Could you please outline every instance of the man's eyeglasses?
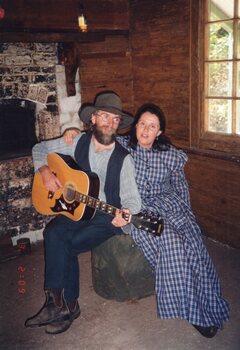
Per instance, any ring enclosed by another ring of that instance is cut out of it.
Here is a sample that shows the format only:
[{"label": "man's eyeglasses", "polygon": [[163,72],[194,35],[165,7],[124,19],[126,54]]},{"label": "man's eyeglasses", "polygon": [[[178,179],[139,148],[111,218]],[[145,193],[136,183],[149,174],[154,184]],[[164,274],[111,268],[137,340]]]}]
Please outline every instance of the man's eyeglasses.
[{"label": "man's eyeglasses", "polygon": [[96,112],[95,114],[96,116],[101,118],[104,122],[110,122],[108,121],[112,120],[114,124],[119,124],[121,121],[122,120],[120,116],[117,116],[117,115],[113,117],[107,113],[101,112]]}]

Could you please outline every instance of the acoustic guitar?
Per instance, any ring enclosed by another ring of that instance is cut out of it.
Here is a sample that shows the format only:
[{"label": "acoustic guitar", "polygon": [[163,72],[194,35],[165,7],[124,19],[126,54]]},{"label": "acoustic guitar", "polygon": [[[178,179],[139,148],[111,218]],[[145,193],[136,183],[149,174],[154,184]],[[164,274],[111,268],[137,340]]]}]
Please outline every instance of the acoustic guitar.
[{"label": "acoustic guitar", "polygon": [[[46,215],[56,215],[61,214],[75,221],[81,220],[92,219],[97,209],[112,216],[115,215],[117,208],[98,199],[99,189],[99,179],[96,173],[87,173],[81,170],[72,158],[68,156],[56,153],[52,153],[48,155],[48,166],[61,182],[63,188],[60,188],[54,192],[47,190],[43,183],[41,173],[35,173],[33,182],[32,195],[32,202],[36,210],[40,213]],[[126,214],[124,212],[123,217],[130,222],[136,227],[156,235],[159,237],[163,229],[163,220],[144,213],[140,213],[136,215]]]}]

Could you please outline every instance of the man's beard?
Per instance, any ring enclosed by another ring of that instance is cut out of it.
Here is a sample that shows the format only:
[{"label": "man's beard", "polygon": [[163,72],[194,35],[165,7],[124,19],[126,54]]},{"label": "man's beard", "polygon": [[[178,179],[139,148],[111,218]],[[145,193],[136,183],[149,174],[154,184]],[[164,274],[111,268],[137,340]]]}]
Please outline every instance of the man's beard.
[{"label": "man's beard", "polygon": [[110,134],[106,134],[102,131],[103,130],[95,125],[94,124],[92,128],[93,130],[93,134],[98,142],[103,145],[109,145],[115,142],[116,138],[116,133],[114,129],[112,129],[112,133]]}]

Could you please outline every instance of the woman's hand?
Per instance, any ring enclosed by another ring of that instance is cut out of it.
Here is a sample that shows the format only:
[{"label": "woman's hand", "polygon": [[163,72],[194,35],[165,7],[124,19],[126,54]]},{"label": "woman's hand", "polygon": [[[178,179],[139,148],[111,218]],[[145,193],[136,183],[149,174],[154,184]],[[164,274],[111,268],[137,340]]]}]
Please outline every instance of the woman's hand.
[{"label": "woman's hand", "polygon": [[76,129],[69,129],[65,131],[63,137],[66,144],[72,144],[74,139],[80,132],[80,130]]},{"label": "woman's hand", "polygon": [[[129,209],[123,208],[121,209],[117,209],[114,219],[112,220],[112,224],[116,227],[122,227],[126,225],[130,222],[131,218],[131,215]],[[124,219],[123,214],[126,214]]]}]

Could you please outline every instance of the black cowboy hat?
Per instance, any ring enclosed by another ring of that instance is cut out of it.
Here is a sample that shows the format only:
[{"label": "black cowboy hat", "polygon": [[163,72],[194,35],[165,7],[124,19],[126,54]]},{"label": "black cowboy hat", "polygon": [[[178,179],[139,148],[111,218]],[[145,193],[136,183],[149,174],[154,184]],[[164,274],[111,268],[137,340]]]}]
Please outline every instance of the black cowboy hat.
[{"label": "black cowboy hat", "polygon": [[95,99],[94,104],[83,105],[80,109],[79,112],[79,116],[81,120],[82,121],[87,124],[89,124],[91,117],[92,114],[98,110],[100,110],[116,114],[121,116],[122,118],[121,122],[118,129],[122,129],[128,126],[132,123],[134,119],[133,118],[130,114],[125,113],[122,109],[122,103],[120,98],[116,93],[112,92],[103,92],[99,94],[98,94]]}]

